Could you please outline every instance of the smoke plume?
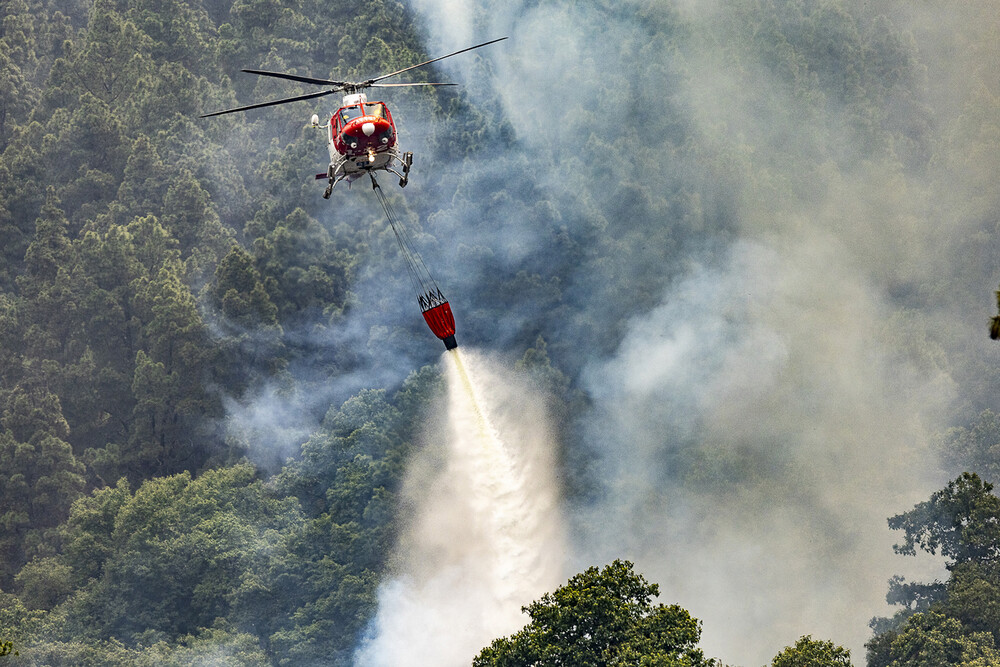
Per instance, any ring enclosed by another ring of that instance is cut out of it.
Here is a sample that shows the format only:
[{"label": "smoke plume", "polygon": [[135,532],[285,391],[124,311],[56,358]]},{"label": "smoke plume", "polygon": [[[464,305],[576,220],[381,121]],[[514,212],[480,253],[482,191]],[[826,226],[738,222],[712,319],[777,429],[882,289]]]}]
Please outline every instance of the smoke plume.
[{"label": "smoke plume", "polygon": [[[452,172],[459,192],[482,194],[478,208],[442,198],[434,220],[458,249],[494,248],[451,257],[471,301],[500,268],[533,271],[583,258],[588,269],[526,291],[504,313],[499,345],[533,326],[592,401],[566,445],[573,461],[592,461],[594,495],[572,504],[572,571],[624,556],[661,587],[662,599],[683,604],[704,622],[705,650],[730,662],[759,665],[804,633],[830,638],[862,656],[870,617],[888,612],[883,600],[886,580],[895,573],[932,576],[938,565],[894,557],[885,518],[925,498],[947,478],[927,445],[932,434],[990,404],[983,316],[976,304],[988,299],[1000,276],[985,257],[996,248],[988,239],[997,202],[988,183],[999,161],[982,146],[994,126],[981,112],[996,107],[997,80],[977,63],[996,62],[992,3],[971,3],[955,14],[947,3],[845,2],[838,8],[803,3],[512,2],[499,9],[474,0],[411,0],[428,33],[428,51],[436,54],[502,35],[512,36],[473,67],[454,59],[440,64],[476,104],[499,104],[517,140]],[[553,316],[542,288],[558,292],[561,309]],[[541,216],[526,201],[534,195],[555,209]]]}]

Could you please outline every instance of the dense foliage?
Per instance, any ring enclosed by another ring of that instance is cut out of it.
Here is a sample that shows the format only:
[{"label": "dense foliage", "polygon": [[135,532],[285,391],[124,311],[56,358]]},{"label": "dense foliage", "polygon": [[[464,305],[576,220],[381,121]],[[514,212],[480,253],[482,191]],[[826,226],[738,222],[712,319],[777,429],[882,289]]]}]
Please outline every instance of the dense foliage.
[{"label": "dense foliage", "polygon": [[[474,667],[523,667],[538,665],[678,667],[721,667],[721,662],[706,657],[698,645],[701,635],[701,623],[678,605],[652,604],[660,588],[633,571],[632,562],[617,560],[603,568],[592,567],[570,578],[566,584],[522,609],[531,620],[523,629],[511,636],[497,639],[473,660]],[[770,667],[851,667],[850,651],[831,642],[804,636],[774,657]]]},{"label": "dense foliage", "polygon": [[888,519],[890,527],[904,532],[904,541],[895,547],[898,553],[912,555],[919,549],[945,555],[950,575],[947,582],[928,584],[906,583],[900,578],[894,578],[890,585],[889,602],[905,607],[891,619],[876,619],[871,623],[877,634],[868,644],[868,667],[924,666],[937,665],[943,667],[1000,664],[1000,615],[996,606],[1000,596],[1000,536],[1000,499],[992,493],[993,486],[972,473],[964,473],[911,510]]},{"label": "dense foliage", "polygon": [[[0,419],[0,628],[5,653],[19,648],[14,664],[325,664],[345,664],[374,607],[375,591],[394,536],[395,497],[421,409],[439,392],[436,372],[397,373],[385,384],[311,408],[315,430],[292,460],[257,427],[235,428],[224,407],[252,400],[263,385],[288,395],[310,393],[311,384],[354,371],[360,362],[353,340],[317,345],[351,306],[350,284],[361,254],[385,245],[346,218],[331,228],[304,208],[320,205],[307,177],[324,150],[315,137],[287,123],[288,110],[203,123],[196,115],[244,98],[274,94],[279,84],[234,74],[249,65],[316,73],[317,62],[350,77],[417,61],[423,55],[406,11],[398,2],[297,3],[12,0],[0,8]],[[289,373],[296,363],[310,366],[312,375]]]},{"label": "dense foliage", "polygon": [[359,66],[353,55],[376,34],[405,48],[416,43],[400,5],[386,2],[335,10],[320,2],[288,8],[241,2],[58,2],[13,0],[0,9],[0,152],[0,445],[1,583],[3,631],[19,650],[18,664],[190,664],[193,656],[225,656],[233,664],[292,664],[345,660],[373,607],[374,592],[393,532],[393,502],[418,408],[436,392],[433,372],[416,373],[401,387],[362,394],[330,412],[297,459],[272,480],[243,457],[258,443],[223,426],[224,404],[263,382],[289,383],[284,369],[304,349],[291,335],[345,309],[353,264],[364,242],[333,235],[300,207],[299,175],[285,171],[304,154],[295,133],[274,140],[273,116],[215,124],[198,122],[197,113],[256,91],[234,89],[228,74],[281,52],[284,68],[324,61],[347,69]]},{"label": "dense foliage", "polygon": [[849,650],[837,646],[830,641],[816,640],[809,636],[803,636],[795,644],[784,649],[772,660],[771,667],[852,667]]},{"label": "dense foliage", "polygon": [[498,639],[480,653],[472,663],[477,667],[514,667],[526,665],[573,665],[581,667],[600,667],[616,665],[658,665],[678,667],[711,667],[719,663],[706,658],[697,646],[701,632],[700,623],[677,605],[652,604],[652,599],[658,595],[658,587],[634,572],[630,562],[617,560],[602,569],[592,567],[570,579],[568,583],[524,608],[531,620],[525,628],[512,636]]}]

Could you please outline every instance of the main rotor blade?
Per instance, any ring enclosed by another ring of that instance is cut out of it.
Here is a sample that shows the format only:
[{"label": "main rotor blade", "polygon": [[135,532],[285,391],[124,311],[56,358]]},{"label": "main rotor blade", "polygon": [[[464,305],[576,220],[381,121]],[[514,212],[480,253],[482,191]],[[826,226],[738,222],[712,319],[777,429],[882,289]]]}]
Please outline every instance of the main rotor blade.
[{"label": "main rotor blade", "polygon": [[371,87],[401,87],[424,86],[456,86],[456,83],[445,83],[417,82],[415,83],[379,83],[371,84]]},{"label": "main rotor blade", "polygon": [[219,111],[198,116],[202,118],[215,116],[254,109],[310,99],[332,94],[338,92],[338,90],[328,90],[315,93],[265,102]]},{"label": "main rotor blade", "polygon": [[507,36],[457,51],[452,53],[401,69],[391,73],[379,76],[364,82],[365,84],[370,85],[376,82],[399,74],[407,71],[421,67],[440,60],[501,41],[507,39]]},{"label": "main rotor blade", "polygon": [[285,79],[300,82],[321,85],[325,85],[344,86],[349,85],[349,82],[335,81],[323,79],[302,76],[284,73],[260,70],[246,69],[241,69],[242,72]]}]

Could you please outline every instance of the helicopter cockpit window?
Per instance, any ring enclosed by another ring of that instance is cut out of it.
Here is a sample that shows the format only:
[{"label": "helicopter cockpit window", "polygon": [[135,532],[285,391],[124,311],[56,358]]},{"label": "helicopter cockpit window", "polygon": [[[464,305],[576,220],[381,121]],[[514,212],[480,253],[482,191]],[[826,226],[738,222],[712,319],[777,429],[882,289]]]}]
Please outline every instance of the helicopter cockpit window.
[{"label": "helicopter cockpit window", "polygon": [[354,119],[362,116],[362,111],[360,105],[355,105],[357,106],[346,107],[341,110],[340,114],[342,123],[346,123]]},{"label": "helicopter cockpit window", "polygon": [[364,106],[365,115],[380,118],[384,118],[386,117],[384,104],[380,103],[366,103]]}]

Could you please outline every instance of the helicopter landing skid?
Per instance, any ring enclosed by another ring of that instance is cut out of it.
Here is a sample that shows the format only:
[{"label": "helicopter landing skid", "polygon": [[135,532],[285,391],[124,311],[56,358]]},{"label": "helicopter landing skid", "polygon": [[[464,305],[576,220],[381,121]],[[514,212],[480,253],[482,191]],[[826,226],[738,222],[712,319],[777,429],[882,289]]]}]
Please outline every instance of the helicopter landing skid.
[{"label": "helicopter landing skid", "polygon": [[400,176],[396,171],[392,172],[401,177],[399,183],[400,187],[405,187],[408,181],[408,175],[412,165],[413,157],[412,151],[403,153],[401,162],[403,171],[403,175]]},{"label": "helicopter landing skid", "polygon": [[323,199],[329,199],[336,184],[348,176],[343,170],[344,160],[335,165],[331,163],[326,174],[317,174],[315,179],[320,180],[324,178],[328,178],[328,184],[323,195]]},{"label": "helicopter landing skid", "polygon": [[397,158],[402,166],[402,173],[399,172],[387,165],[383,168],[400,178],[399,185],[401,188],[406,186],[408,182],[408,175],[412,165],[413,157],[412,152],[406,152]]},{"label": "helicopter landing skid", "polygon": [[[399,178],[399,187],[406,187],[408,180],[408,176],[413,160],[413,152],[398,153],[394,150],[388,154],[389,158],[387,162],[379,166],[348,171],[347,166],[351,162],[347,159],[341,159],[335,163],[331,163],[326,174],[317,174],[315,179],[320,180],[325,178],[329,181],[323,195],[324,199],[329,199],[336,184],[346,179],[350,182],[366,173],[372,176],[374,171],[383,170],[391,172]],[[391,166],[397,160],[401,166],[402,174]]]},{"label": "helicopter landing skid", "polygon": [[405,169],[403,174],[401,174],[393,168],[386,166],[385,170],[390,172],[399,177],[399,187],[405,187],[408,181],[408,174],[406,174]]}]

